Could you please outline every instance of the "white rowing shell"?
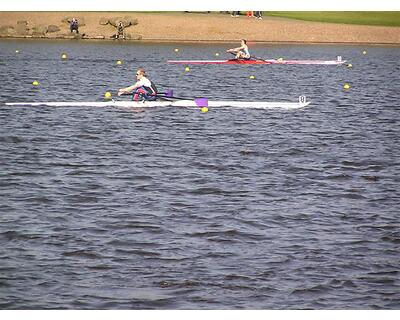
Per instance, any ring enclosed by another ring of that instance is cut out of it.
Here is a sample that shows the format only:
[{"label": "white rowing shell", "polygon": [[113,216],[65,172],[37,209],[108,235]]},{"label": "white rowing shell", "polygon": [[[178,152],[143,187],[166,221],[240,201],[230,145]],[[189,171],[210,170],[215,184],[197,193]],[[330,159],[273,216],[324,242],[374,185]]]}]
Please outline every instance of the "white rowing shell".
[{"label": "white rowing shell", "polygon": [[[5,104],[8,106],[38,106],[61,107],[110,107],[133,108],[171,107],[202,107],[193,100],[163,101],[146,101],[142,102],[130,101],[112,101],[96,102],[11,102]],[[298,102],[273,102],[261,101],[255,102],[233,101],[216,101],[208,100],[208,107],[212,108],[219,107],[252,108],[258,108],[262,109],[275,108],[279,108],[292,109],[306,107],[310,102],[306,101],[304,96],[300,96]]]}]

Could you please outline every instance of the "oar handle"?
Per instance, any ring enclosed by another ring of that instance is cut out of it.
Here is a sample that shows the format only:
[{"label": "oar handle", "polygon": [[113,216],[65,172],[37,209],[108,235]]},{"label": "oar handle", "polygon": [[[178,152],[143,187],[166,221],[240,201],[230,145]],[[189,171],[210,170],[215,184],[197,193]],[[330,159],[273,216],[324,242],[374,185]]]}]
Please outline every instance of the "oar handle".
[{"label": "oar handle", "polygon": [[[178,97],[173,95],[173,90],[168,90],[165,92],[161,93],[157,93],[156,97],[162,97],[174,99],[179,100],[193,100],[199,108],[200,107],[208,107],[208,99],[206,98],[194,98],[196,99],[185,97]],[[135,93],[124,93],[122,94],[132,95]]]},{"label": "oar handle", "polygon": [[[263,61],[265,61],[265,59],[252,55],[251,54],[249,59],[248,58],[247,60],[251,59]],[[236,53],[234,52],[228,51],[229,53],[235,56],[236,56]],[[246,59],[244,59],[242,60],[246,60]]]},{"label": "oar handle", "polygon": [[256,60],[265,61],[265,59],[255,56],[252,55],[249,57]]},{"label": "oar handle", "polygon": [[167,91],[162,93],[158,93],[157,96],[169,98],[173,99],[182,100],[193,100],[193,98],[184,97],[180,97],[174,96],[173,92],[174,91],[170,89],[168,90]]},{"label": "oar handle", "polygon": [[192,98],[179,97],[173,96],[169,96],[161,94],[157,94],[158,97],[171,98],[171,99],[184,100],[192,100]]}]

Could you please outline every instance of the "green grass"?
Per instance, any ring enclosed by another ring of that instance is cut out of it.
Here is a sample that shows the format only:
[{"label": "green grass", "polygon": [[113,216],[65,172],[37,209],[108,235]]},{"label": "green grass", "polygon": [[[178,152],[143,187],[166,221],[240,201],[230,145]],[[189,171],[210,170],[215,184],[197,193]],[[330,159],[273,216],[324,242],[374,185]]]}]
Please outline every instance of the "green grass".
[{"label": "green grass", "polygon": [[[356,24],[361,25],[390,26],[400,27],[400,11],[263,11],[262,13],[263,17],[271,16],[287,18],[300,20],[333,23]],[[232,12],[230,11],[211,11],[207,14],[208,11],[192,11],[188,12],[180,11],[143,11],[139,13],[155,14],[184,15],[190,16],[192,14],[200,14],[217,16],[229,14]],[[240,11],[241,15],[246,15],[246,11]],[[134,11],[129,13],[135,13]],[[122,12],[126,14],[128,12]]]},{"label": "green grass", "polygon": [[387,26],[400,26],[400,11],[370,11],[366,12],[350,11],[317,11],[295,12],[264,11],[262,16],[271,16],[302,20],[335,23],[366,25]]}]

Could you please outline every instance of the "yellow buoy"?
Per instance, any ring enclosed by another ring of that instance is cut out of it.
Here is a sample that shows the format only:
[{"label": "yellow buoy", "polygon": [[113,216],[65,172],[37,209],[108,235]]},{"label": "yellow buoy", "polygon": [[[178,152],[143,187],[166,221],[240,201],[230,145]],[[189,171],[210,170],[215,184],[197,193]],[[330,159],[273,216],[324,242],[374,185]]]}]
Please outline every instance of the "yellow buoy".
[{"label": "yellow buoy", "polygon": [[353,67],[351,63],[350,62],[347,66],[348,68],[352,68]]},{"label": "yellow buoy", "polygon": [[202,107],[201,110],[202,113],[204,113],[208,112],[208,108],[206,107]]},{"label": "yellow buoy", "polygon": [[366,55],[367,53],[367,51],[363,51],[363,55]]},{"label": "yellow buoy", "polygon": [[219,53],[215,53],[215,56],[219,56]]},{"label": "yellow buoy", "polygon": [[174,49],[175,52],[179,52],[179,49],[177,48]]},{"label": "yellow buoy", "polygon": [[67,54],[66,53],[62,53],[61,58],[62,59],[67,59]]},{"label": "yellow buoy", "polygon": [[118,65],[122,65],[122,61],[121,60],[117,60],[116,64]]},{"label": "yellow buoy", "polygon": [[349,90],[350,86],[348,83],[345,83],[343,87],[343,88],[347,90],[348,88]]},{"label": "yellow buoy", "polygon": [[104,95],[104,98],[107,99],[111,99],[112,96],[110,92],[106,92]]},{"label": "yellow buoy", "polygon": [[189,67],[185,67],[185,72],[189,72],[190,70],[190,68]]},{"label": "yellow buoy", "polygon": [[250,78],[249,79],[253,80],[257,78],[253,75],[252,75],[248,77]]},{"label": "yellow buoy", "polygon": [[38,86],[39,84],[40,83],[36,80],[32,82],[33,87],[34,86]]},{"label": "yellow buoy", "polygon": [[15,50],[15,53],[19,54],[17,53],[21,52],[19,50]]}]

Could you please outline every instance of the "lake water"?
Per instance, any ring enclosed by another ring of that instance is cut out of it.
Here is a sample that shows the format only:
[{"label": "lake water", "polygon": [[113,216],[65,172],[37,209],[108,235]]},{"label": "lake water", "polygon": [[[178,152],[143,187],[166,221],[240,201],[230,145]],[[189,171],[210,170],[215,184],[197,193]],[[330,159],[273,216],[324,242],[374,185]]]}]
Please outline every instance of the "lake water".
[{"label": "lake water", "polygon": [[[3,76],[0,96],[0,309],[400,309],[400,193],[399,133],[400,107],[400,47],[325,45],[251,45],[252,54],[266,58],[311,59],[333,60],[339,54],[354,66],[229,66],[225,65],[191,66],[190,72],[184,72],[184,66],[165,64],[167,59],[214,59],[217,52],[225,59],[224,50],[238,44],[155,44],[58,41],[25,41],[1,40],[0,45],[0,72]],[[105,92],[132,84],[138,66],[144,66],[161,91],[169,89],[182,96],[203,96],[211,99],[293,101],[303,94],[312,102],[307,108],[295,110],[211,109],[206,113],[187,108],[156,108],[143,111],[113,108],[67,107],[8,107],[3,103],[13,101],[101,101]],[[64,62],[60,57],[63,51],[69,56]],[[41,82],[37,88],[31,86],[34,80]],[[342,90],[345,83],[350,84],[350,90]]]}]

